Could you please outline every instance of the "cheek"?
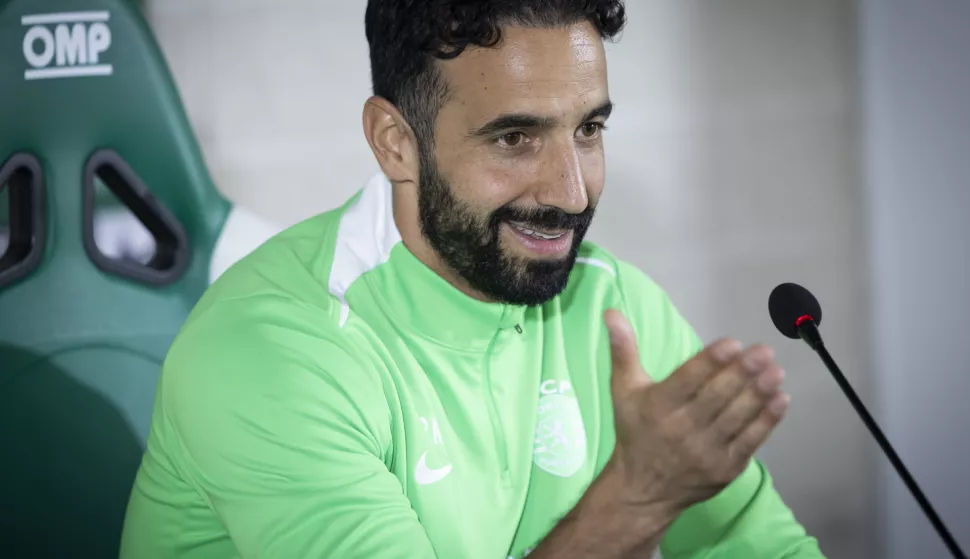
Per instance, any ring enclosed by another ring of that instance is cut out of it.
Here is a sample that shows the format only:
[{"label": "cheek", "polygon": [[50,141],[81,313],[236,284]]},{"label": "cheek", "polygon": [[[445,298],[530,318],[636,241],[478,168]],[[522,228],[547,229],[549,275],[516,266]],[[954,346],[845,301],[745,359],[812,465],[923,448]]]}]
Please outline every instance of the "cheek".
[{"label": "cheek", "polygon": [[518,200],[526,193],[534,182],[539,165],[523,160],[514,161],[506,158],[496,158],[480,153],[468,153],[453,160],[455,164],[451,164],[450,181],[456,195],[474,207],[492,211]]}]

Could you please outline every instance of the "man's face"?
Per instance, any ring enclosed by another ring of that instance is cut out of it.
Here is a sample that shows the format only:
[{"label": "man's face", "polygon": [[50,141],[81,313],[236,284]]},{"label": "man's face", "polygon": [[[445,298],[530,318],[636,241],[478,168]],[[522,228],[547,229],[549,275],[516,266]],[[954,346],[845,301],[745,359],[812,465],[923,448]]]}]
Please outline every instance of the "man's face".
[{"label": "man's face", "polygon": [[419,204],[422,232],[447,265],[487,298],[513,304],[540,305],[563,291],[603,187],[605,171],[601,127],[610,113],[605,56],[601,39],[591,25],[584,23],[561,29],[508,28],[503,29],[503,41],[497,49],[470,49],[454,60],[439,63],[451,95],[437,116],[433,155],[422,149]]}]

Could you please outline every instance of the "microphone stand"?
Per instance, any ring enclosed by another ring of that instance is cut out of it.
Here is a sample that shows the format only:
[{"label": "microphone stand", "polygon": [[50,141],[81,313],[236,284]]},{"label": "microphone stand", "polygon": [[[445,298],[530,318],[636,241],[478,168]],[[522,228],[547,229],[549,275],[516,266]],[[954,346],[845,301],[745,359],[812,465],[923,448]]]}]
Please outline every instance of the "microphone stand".
[{"label": "microphone stand", "polygon": [[936,512],[883,433],[826,349],[814,320],[805,320],[797,326],[798,334],[821,358],[850,402],[885,454],[941,538],[951,554],[956,559],[968,559]]}]

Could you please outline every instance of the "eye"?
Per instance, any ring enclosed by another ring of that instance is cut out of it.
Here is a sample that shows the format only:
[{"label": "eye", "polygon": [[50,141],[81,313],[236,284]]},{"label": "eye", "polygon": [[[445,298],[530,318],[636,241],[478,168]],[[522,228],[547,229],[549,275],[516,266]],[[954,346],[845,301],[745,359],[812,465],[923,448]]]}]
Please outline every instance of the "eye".
[{"label": "eye", "polygon": [[599,136],[601,131],[605,129],[605,125],[597,122],[589,122],[582,125],[579,130],[582,139],[587,140],[595,139]]},{"label": "eye", "polygon": [[509,148],[513,148],[521,146],[526,140],[524,133],[520,132],[511,132],[502,135],[497,140],[502,147]]}]

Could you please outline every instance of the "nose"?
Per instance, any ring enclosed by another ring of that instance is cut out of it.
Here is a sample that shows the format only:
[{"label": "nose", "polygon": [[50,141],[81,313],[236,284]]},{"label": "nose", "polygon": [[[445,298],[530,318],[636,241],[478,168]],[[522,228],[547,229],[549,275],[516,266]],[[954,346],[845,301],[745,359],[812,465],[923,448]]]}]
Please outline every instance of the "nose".
[{"label": "nose", "polygon": [[589,202],[586,182],[583,173],[580,155],[572,141],[568,145],[557,146],[555,150],[550,150],[548,159],[544,163],[542,186],[537,194],[537,202],[543,206],[549,206],[558,208],[568,213],[580,213],[586,210]]}]

